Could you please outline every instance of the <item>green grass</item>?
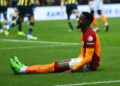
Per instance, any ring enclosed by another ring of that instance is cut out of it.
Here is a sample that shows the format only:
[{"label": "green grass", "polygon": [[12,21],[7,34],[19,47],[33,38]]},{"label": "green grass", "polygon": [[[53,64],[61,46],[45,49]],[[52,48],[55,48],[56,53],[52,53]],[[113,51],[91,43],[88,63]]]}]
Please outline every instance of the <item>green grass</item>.
[{"label": "green grass", "polygon": [[[58,73],[46,74],[40,74],[16,75],[12,73],[14,72],[10,69],[9,60],[10,58],[14,56],[18,56],[20,60],[21,61],[25,64],[28,65],[45,64],[66,59],[72,58],[76,58],[79,54],[81,49],[81,45],[74,45],[54,46],[59,44],[51,44],[35,43],[21,42],[17,42],[3,41],[3,37],[0,33],[0,85],[3,86],[53,86],[61,84],[70,84],[88,82],[105,81],[116,80],[120,80],[120,66],[119,68],[120,62],[120,34],[120,18],[108,18],[110,29],[108,32],[104,32],[104,26],[101,21],[102,20],[98,19],[98,23],[100,28],[100,32],[98,34],[100,38],[101,42],[101,50],[102,54],[100,64],[100,66],[98,70],[94,72],[86,72],[69,74],[65,74],[63,75]],[[57,21],[36,21],[34,30],[33,35],[38,36],[39,39],[36,41],[45,41],[56,42],[75,43],[80,43],[80,36],[81,32],[77,30],[73,32],[68,32],[69,26],[68,28],[67,21],[65,20],[61,20]],[[17,27],[15,27],[10,30],[10,36],[6,39],[22,40],[26,40],[26,37],[22,38],[17,35]],[[110,84],[106,84],[86,85],[89,86],[107,86],[105,85],[114,86],[119,86],[120,84],[120,83],[108,83]],[[23,23],[23,31],[27,34],[28,27],[27,23]],[[74,27],[76,22],[75,20],[74,20],[73,19]],[[27,47],[25,48],[20,48],[22,47]],[[33,48],[30,47],[33,46]],[[46,46],[51,46],[49,47]]]}]

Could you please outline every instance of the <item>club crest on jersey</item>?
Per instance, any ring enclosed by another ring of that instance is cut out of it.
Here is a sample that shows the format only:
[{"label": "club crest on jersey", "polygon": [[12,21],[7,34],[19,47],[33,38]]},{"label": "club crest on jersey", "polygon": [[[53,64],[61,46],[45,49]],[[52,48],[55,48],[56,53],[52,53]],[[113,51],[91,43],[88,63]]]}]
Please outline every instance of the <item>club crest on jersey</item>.
[{"label": "club crest on jersey", "polygon": [[88,41],[93,41],[93,37],[91,36],[89,36],[88,39]]}]

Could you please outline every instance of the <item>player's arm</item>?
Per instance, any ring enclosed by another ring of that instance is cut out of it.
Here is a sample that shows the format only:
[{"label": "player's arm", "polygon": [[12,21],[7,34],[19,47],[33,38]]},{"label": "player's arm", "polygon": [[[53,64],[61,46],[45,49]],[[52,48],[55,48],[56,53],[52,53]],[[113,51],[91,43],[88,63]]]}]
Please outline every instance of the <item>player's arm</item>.
[{"label": "player's arm", "polygon": [[78,58],[83,58],[84,56],[84,50],[82,45],[80,56],[79,54]]},{"label": "player's arm", "polygon": [[94,52],[94,48],[86,48],[86,51],[84,59],[79,63],[72,68],[73,71],[76,71],[80,68],[87,63],[91,62]]},{"label": "player's arm", "polygon": [[64,4],[64,0],[61,0],[61,8],[63,8]]}]

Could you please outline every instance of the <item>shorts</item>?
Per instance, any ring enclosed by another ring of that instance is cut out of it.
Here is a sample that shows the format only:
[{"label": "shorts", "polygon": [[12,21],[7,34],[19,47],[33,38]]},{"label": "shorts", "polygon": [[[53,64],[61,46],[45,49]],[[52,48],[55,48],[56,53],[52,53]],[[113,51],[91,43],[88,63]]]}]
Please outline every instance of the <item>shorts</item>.
[{"label": "shorts", "polygon": [[90,10],[102,10],[103,6],[103,0],[92,0],[94,1],[89,1],[88,5],[89,5]]},{"label": "shorts", "polygon": [[19,13],[19,17],[22,16],[24,16],[29,17],[34,15],[33,12],[33,7],[31,6],[17,6],[17,10]]},{"label": "shorts", "polygon": [[[72,68],[83,60],[83,58],[75,58],[71,59],[71,61],[69,63],[70,68]],[[77,70],[77,72],[88,71],[92,71],[93,70],[90,63],[85,64],[84,66]]]},{"label": "shorts", "polygon": [[67,15],[69,15],[74,12],[78,12],[77,7],[77,5],[75,4],[70,4],[66,5],[66,11]]},{"label": "shorts", "polygon": [[17,5],[17,1],[12,1],[12,7],[14,7],[14,9]]},{"label": "shorts", "polygon": [[2,13],[7,14],[7,10],[8,6],[5,6],[1,7],[0,5],[0,13]]}]

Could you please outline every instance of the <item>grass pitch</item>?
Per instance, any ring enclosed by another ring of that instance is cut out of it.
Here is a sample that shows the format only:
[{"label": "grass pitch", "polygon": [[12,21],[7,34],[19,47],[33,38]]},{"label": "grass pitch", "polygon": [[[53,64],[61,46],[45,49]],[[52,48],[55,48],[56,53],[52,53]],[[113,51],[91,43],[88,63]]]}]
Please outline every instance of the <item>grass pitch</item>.
[{"label": "grass pitch", "polygon": [[[107,81],[120,80],[120,66],[119,68],[120,62],[120,22],[120,18],[108,18],[110,28],[108,32],[104,32],[104,26],[101,21],[102,20],[98,19],[98,23],[100,28],[100,32],[98,32],[99,38],[100,36],[101,46],[101,50],[102,54],[100,64],[100,66],[98,70],[94,72],[84,72],[80,73],[64,74],[64,75],[59,73],[43,74],[36,74],[20,75],[16,75],[12,73],[14,72],[10,69],[9,60],[10,58],[14,56],[18,56],[21,62],[22,62],[26,65],[47,64],[56,61],[58,61],[71,58],[76,58],[79,54],[81,49],[81,45],[80,36],[81,32],[76,29],[74,32],[68,32],[69,27],[66,20],[52,21],[36,21],[34,30],[33,35],[38,36],[39,39],[36,41],[27,41],[25,36],[22,38],[17,35],[17,27],[12,28],[10,31],[10,36],[6,39],[5,40],[1,33],[0,36],[0,85],[3,86],[51,86],[62,85],[68,86],[68,84],[73,84],[80,83],[77,85],[72,85],[75,86],[79,86],[81,82],[82,83],[86,83],[103,81]],[[115,83],[111,83],[105,84],[107,83],[97,84],[91,84],[85,86],[107,86],[105,85],[114,86],[119,86],[120,84],[119,82],[113,82]],[[27,34],[28,27],[27,23],[23,23],[23,31]],[[76,20],[73,20],[73,23],[76,24]]]}]

